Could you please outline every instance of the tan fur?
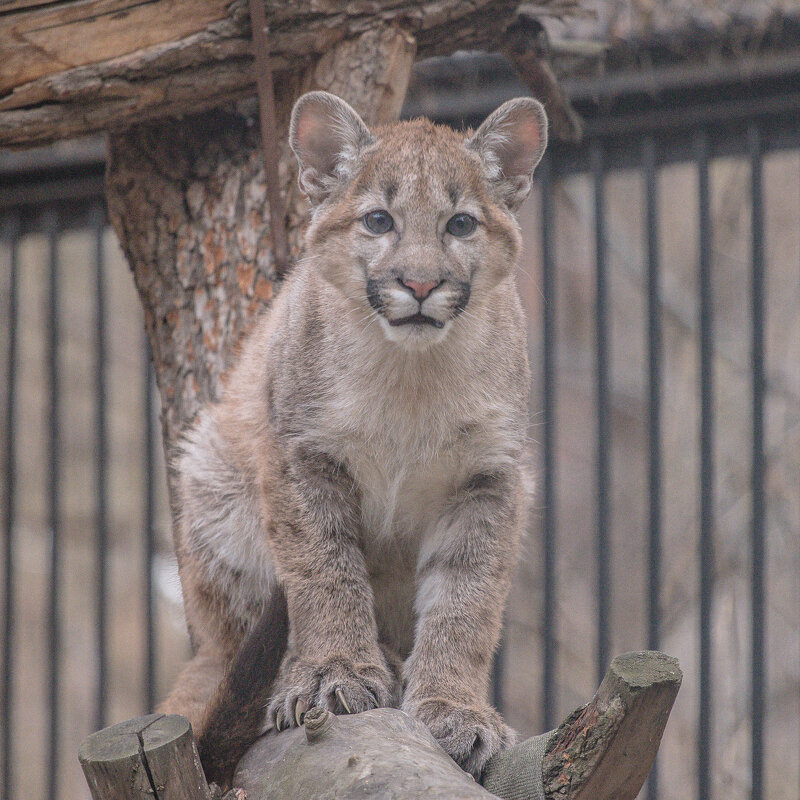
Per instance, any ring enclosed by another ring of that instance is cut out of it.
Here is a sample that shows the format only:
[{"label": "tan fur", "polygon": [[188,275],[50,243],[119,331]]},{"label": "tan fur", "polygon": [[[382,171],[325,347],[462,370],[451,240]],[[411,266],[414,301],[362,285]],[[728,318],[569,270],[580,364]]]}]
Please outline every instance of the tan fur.
[{"label": "tan fur", "polygon": [[[289,647],[267,714],[278,728],[296,724],[303,710],[317,704],[355,712],[379,705],[400,705],[426,722],[440,742],[463,767],[478,775],[487,759],[514,736],[487,701],[489,671],[524,519],[529,482],[524,463],[529,377],[524,321],[514,279],[521,238],[512,212],[526,195],[546,138],[544,114],[534,100],[508,103],[471,138],[421,119],[369,131],[347,105],[329,95],[314,92],[300,100],[293,115],[292,144],[301,163],[300,182],[314,203],[306,255],[247,341],[221,403],[207,409],[186,437],[179,462],[178,541],[187,618],[199,652],[164,707],[188,713],[198,731],[204,726],[202,707],[215,689],[221,664],[227,663],[263,612],[278,581],[288,600]],[[392,232],[371,234],[362,221],[366,212],[385,208],[395,219]],[[462,239],[446,232],[447,219],[464,211],[478,219],[476,231]],[[399,280],[442,283],[419,305]],[[390,325],[418,311],[444,324]],[[402,683],[388,660],[403,662]]]}]

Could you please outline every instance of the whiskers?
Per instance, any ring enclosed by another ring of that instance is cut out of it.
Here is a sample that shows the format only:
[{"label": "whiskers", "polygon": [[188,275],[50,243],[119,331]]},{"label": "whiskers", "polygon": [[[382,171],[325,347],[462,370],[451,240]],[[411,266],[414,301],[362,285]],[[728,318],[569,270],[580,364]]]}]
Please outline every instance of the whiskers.
[{"label": "whiskers", "polygon": [[362,335],[377,321],[380,312],[373,308],[369,303],[366,294],[360,292],[352,295],[343,295],[350,305],[350,307],[341,318],[354,322],[359,334]]},{"label": "whiskers", "polygon": [[481,318],[472,310],[468,308],[462,308],[458,316],[465,319],[479,323],[481,322]]}]

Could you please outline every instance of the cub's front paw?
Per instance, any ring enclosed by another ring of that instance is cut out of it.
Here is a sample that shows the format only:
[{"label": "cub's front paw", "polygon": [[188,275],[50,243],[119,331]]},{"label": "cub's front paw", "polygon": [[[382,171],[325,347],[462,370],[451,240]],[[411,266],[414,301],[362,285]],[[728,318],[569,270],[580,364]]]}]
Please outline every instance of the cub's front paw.
[{"label": "cub's front paw", "polygon": [[338,714],[347,713],[357,713],[378,707],[396,706],[398,701],[399,685],[383,660],[372,662],[359,662],[342,657],[334,657],[322,662],[312,662],[287,653],[275,686],[267,713],[267,727],[274,727],[278,730],[301,725],[305,714],[309,709],[319,706]]},{"label": "cub's front paw", "polygon": [[496,753],[514,743],[517,734],[502,719],[497,711],[489,706],[474,706],[460,705],[438,698],[416,702],[403,703],[403,709],[425,723],[442,748],[466,771],[472,774],[475,779],[479,779],[488,760]]}]

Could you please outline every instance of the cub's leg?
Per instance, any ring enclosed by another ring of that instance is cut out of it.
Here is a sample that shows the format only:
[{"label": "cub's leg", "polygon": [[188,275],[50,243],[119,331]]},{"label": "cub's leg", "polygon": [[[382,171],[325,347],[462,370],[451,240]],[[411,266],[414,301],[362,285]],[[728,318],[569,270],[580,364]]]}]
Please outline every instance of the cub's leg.
[{"label": "cub's leg", "polygon": [[418,571],[418,591],[415,605],[418,616],[415,643],[404,669],[406,684],[402,708],[424,721],[440,744],[462,768],[478,778],[490,756],[514,741],[514,734],[488,702],[489,672],[500,634],[503,609],[510,583],[523,518],[524,500],[521,477],[511,470],[478,473],[453,496],[428,547],[422,550]]},{"label": "cub's leg", "polygon": [[201,733],[203,715],[210,699],[248,631],[252,630],[265,611],[277,587],[254,481],[232,455],[232,448],[222,432],[218,418],[221,408],[205,411],[183,442],[181,455],[175,462],[178,516],[176,526],[176,548],[187,622],[196,654],[181,674],[161,709],[189,716],[197,735]]},{"label": "cub's leg", "polygon": [[[290,648],[281,670],[268,712],[270,721],[279,729],[299,724],[305,711],[317,705],[338,713],[355,713],[375,707],[390,706],[398,703],[398,683],[386,662],[378,640],[373,594],[360,544],[358,494],[345,468],[326,454],[295,445],[273,455],[270,471],[264,475],[265,490],[274,511],[268,530],[277,570],[287,597],[290,631]],[[276,460],[285,453],[282,465]]]}]

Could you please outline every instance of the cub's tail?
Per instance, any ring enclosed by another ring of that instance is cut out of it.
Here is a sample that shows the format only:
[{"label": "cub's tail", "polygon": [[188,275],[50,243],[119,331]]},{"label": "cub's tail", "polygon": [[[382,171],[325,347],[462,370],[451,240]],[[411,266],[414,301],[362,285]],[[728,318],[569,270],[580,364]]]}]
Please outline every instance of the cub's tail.
[{"label": "cub's tail", "polygon": [[286,599],[282,589],[276,588],[263,615],[245,638],[209,704],[198,742],[199,756],[207,779],[225,789],[230,788],[236,765],[249,747],[260,734],[265,718],[265,709],[287,645],[288,629],[288,616]]}]

